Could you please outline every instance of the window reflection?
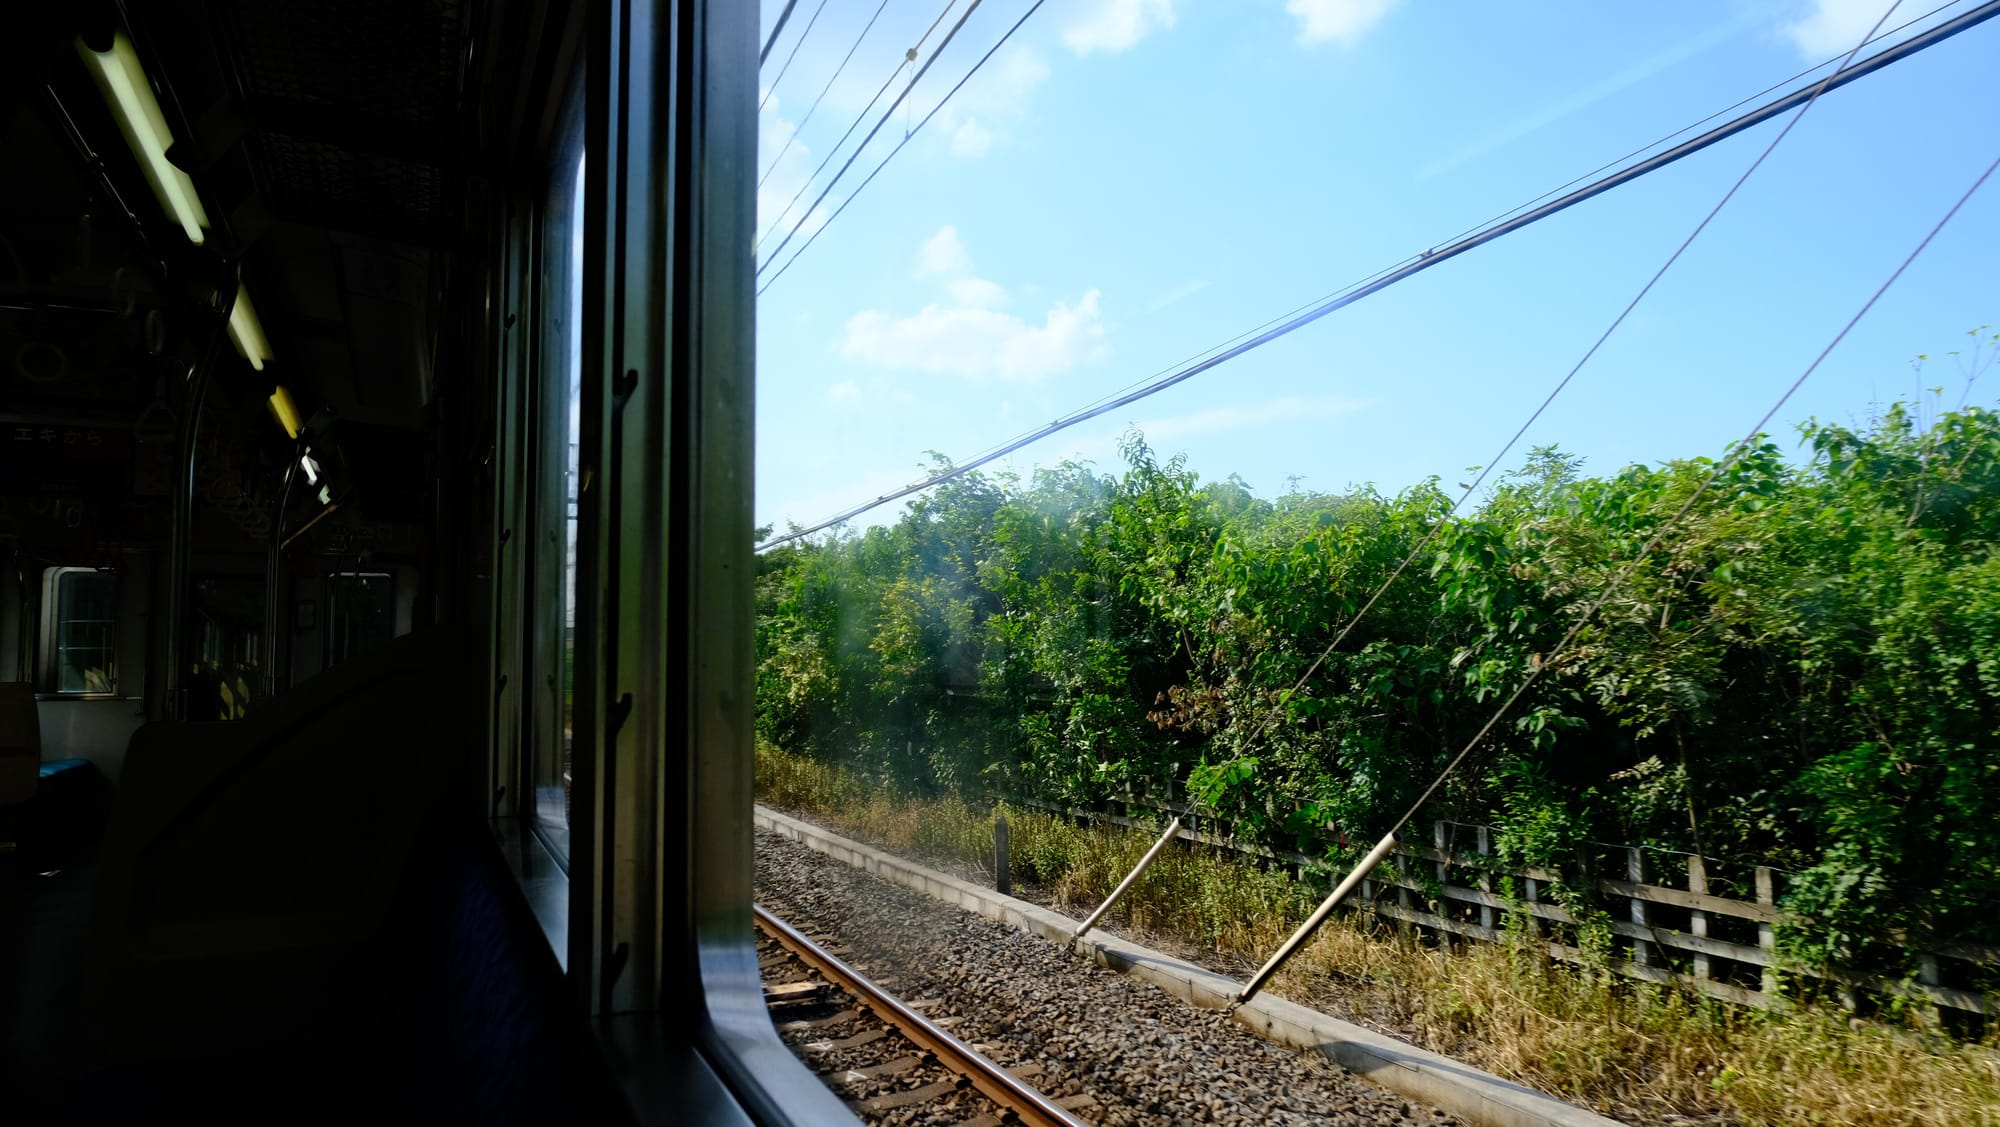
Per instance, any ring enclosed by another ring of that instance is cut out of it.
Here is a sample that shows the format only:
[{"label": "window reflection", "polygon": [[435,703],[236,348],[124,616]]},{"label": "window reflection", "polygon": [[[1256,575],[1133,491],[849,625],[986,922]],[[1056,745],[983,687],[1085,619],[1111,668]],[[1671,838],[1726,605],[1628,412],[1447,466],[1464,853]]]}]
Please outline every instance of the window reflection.
[{"label": "window reflection", "polygon": [[194,623],[193,660],[188,673],[188,720],[229,720],[242,718],[248,711],[261,678],[265,581],[261,575],[209,575],[196,577],[191,608]]},{"label": "window reflection", "polygon": [[530,722],[534,734],[532,774],[536,822],[549,846],[560,855],[566,855],[573,774],[575,657],[575,585],[581,371],[583,160],[581,106],[577,101],[552,164],[541,229],[540,276],[541,327],[536,431],[541,467],[536,504],[547,536],[538,539],[532,570],[535,599],[531,642],[537,666],[553,673],[538,677]]},{"label": "window reflection", "polygon": [[52,638],[49,680],[57,693],[114,693],[117,685],[116,632],[117,577],[88,568],[58,568],[50,572],[51,604],[55,608],[50,624]]},{"label": "window reflection", "polygon": [[331,668],[384,647],[395,635],[395,580],[392,574],[375,572],[347,572],[330,575],[327,588],[326,668]]}]

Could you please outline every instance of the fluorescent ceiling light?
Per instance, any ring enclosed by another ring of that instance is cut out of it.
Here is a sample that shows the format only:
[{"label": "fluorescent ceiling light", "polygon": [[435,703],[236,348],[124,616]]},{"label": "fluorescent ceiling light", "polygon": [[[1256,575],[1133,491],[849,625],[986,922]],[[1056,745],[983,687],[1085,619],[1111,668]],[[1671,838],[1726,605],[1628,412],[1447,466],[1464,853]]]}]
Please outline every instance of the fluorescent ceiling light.
[{"label": "fluorescent ceiling light", "polygon": [[[261,371],[272,353],[246,288],[240,285],[228,322],[229,335],[239,353],[249,361],[253,369]],[[281,419],[295,438],[298,429],[295,410],[291,422]]]},{"label": "fluorescent ceiling light", "polygon": [[290,438],[296,439],[303,427],[295,405],[290,396],[287,388],[279,384],[267,399],[267,405],[274,418],[287,433]]},{"label": "fluorescent ceiling light", "polygon": [[128,145],[138,157],[147,180],[160,204],[180,223],[192,243],[201,244],[209,221],[190,177],[167,160],[166,153],[174,140],[128,35],[119,30],[109,52],[93,52],[79,36],[75,46],[114,112]]}]

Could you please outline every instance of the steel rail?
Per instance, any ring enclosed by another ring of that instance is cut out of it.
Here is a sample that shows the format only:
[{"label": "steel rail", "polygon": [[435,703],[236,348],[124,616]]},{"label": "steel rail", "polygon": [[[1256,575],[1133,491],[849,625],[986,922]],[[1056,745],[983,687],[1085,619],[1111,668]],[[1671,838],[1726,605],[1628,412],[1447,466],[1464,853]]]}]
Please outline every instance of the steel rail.
[{"label": "steel rail", "polygon": [[1087,1127],[1083,1122],[876,985],[760,905],[752,905],[756,925],[803,962],[847,992],[943,1066],[967,1079],[975,1089],[994,1101],[1017,1122],[1045,1127]]}]

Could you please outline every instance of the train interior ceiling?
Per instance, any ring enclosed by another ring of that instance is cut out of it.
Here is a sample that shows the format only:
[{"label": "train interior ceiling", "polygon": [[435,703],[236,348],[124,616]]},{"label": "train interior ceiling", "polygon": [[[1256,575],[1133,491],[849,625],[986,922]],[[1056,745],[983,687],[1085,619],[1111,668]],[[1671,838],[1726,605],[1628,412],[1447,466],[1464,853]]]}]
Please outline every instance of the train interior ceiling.
[{"label": "train interior ceiling", "polygon": [[[707,6],[456,0],[266,3],[261,0],[129,0],[13,10],[0,49],[0,577],[0,997],[8,1021],[0,1074],[0,1120],[119,1123],[168,1115],[343,1120],[359,1114],[513,1122],[644,1118],[582,1018],[602,1011],[536,906],[493,819],[509,786],[493,783],[492,748],[529,708],[493,687],[494,648],[520,636],[501,623],[497,560],[514,529],[495,516],[496,490],[549,464],[507,436],[509,380],[564,385],[506,351],[520,311],[521,245],[529,246],[566,122],[576,133],[579,75],[622,27],[697,26]],[[754,15],[726,22],[754,54]]]}]

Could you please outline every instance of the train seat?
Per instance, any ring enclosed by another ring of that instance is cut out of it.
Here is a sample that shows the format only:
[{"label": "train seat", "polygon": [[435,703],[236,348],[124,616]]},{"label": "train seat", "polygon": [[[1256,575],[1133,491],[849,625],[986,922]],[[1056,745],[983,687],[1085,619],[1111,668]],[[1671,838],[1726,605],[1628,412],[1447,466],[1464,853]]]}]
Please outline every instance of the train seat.
[{"label": "train seat", "polygon": [[0,682],[0,807],[25,803],[33,797],[40,779],[41,747],[38,716],[31,684],[24,682]]},{"label": "train seat", "polygon": [[402,1121],[573,1122],[583,1106],[559,967],[521,899],[472,796],[452,791],[480,737],[462,722],[476,711],[478,651],[457,633],[413,634],[302,684],[240,721],[150,724],[134,734],[102,851],[87,960],[82,1038],[90,1068],[57,1119],[69,1123],[136,1121],[186,1113],[211,1121],[254,1121],[281,1108],[327,1123],[380,1113]]}]

